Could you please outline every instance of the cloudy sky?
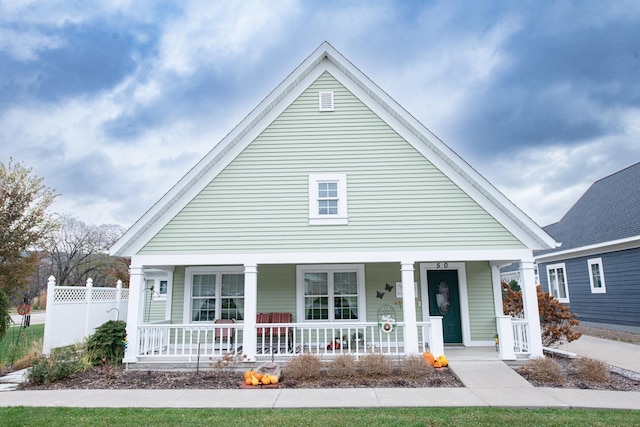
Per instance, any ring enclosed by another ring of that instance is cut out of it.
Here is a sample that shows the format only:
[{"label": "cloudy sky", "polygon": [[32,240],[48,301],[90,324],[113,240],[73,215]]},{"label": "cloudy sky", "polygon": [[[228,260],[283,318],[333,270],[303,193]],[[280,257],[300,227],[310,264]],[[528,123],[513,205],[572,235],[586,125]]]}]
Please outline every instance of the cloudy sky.
[{"label": "cloudy sky", "polygon": [[558,221],[593,181],[640,161],[640,2],[636,1],[365,1],[158,1],[120,0],[97,2],[0,0],[0,161],[5,162],[11,157],[26,164],[61,194],[54,209],[93,224],[114,223],[129,227],[295,68],[325,39],[542,226]]}]

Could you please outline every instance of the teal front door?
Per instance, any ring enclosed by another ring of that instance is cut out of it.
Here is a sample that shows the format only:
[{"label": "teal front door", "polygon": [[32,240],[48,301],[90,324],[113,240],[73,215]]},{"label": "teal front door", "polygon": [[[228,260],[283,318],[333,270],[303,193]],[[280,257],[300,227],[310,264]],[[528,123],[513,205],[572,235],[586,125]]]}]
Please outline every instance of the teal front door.
[{"label": "teal front door", "polygon": [[460,303],[457,270],[428,270],[427,275],[429,303],[429,312],[430,316],[442,316],[443,332],[444,343],[462,343],[462,332],[460,310]]}]

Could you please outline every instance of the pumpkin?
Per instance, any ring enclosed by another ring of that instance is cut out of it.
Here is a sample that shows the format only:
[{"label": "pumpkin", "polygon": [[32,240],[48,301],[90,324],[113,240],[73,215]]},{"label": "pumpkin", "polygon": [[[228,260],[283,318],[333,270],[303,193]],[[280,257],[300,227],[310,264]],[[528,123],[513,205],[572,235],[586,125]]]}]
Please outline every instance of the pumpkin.
[{"label": "pumpkin", "polygon": [[435,361],[433,354],[430,352],[424,352],[422,355],[423,360],[432,366],[434,365]]},{"label": "pumpkin", "polygon": [[255,377],[254,376],[251,380],[251,384],[254,386],[258,386],[260,384],[259,380]]},{"label": "pumpkin", "polygon": [[261,381],[263,385],[269,385],[271,383],[271,379],[269,374],[265,374],[267,375],[264,375]]},{"label": "pumpkin", "polygon": [[245,381],[246,379],[250,379],[253,374],[253,371],[252,370],[249,370],[245,371],[244,376]]},{"label": "pumpkin", "polygon": [[440,367],[444,367],[448,366],[448,359],[443,355],[439,355],[435,362],[440,364]]},{"label": "pumpkin", "polygon": [[252,385],[252,380],[249,376],[248,378],[245,378],[245,384],[248,385]]},{"label": "pumpkin", "polygon": [[276,375],[271,375],[270,378],[271,384],[278,384],[279,380],[279,377]]},{"label": "pumpkin", "polygon": [[433,368],[441,368],[442,366],[440,362],[439,361],[435,361],[433,366],[435,367]]},{"label": "pumpkin", "polygon": [[259,381],[261,381],[263,378],[263,374],[259,372],[254,372],[254,377]]}]

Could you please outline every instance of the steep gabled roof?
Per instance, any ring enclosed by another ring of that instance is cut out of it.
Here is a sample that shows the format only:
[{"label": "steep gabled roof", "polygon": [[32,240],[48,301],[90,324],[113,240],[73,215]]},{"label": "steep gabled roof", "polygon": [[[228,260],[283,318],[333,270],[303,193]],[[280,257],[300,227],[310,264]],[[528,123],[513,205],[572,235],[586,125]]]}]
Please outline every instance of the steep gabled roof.
[{"label": "steep gabled roof", "polygon": [[591,186],[565,215],[560,221],[543,228],[558,241],[562,243],[561,247],[555,250],[540,252],[539,255],[569,251],[573,249],[628,239],[640,236],[640,162],[594,182]]},{"label": "steep gabled roof", "polygon": [[447,176],[524,244],[533,249],[546,249],[555,246],[555,241],[469,165],[338,52],[325,41],[241,122],[128,230],[111,248],[111,254],[121,256],[133,256],[246,147],[314,81],[326,70]]}]

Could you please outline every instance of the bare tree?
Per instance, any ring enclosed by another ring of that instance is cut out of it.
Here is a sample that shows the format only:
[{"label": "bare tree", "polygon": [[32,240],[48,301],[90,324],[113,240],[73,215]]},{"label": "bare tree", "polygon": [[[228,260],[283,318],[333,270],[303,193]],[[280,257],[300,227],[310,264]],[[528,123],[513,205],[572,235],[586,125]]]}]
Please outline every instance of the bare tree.
[{"label": "bare tree", "polygon": [[127,266],[122,267],[124,261],[108,256],[108,249],[120,236],[125,231],[123,227],[113,224],[94,225],[85,223],[69,215],[62,215],[57,218],[58,227],[49,236],[44,247],[47,257],[41,265],[50,269],[48,274],[54,275],[58,286],[84,285],[88,277],[92,278],[94,286],[115,286],[116,272]]}]

